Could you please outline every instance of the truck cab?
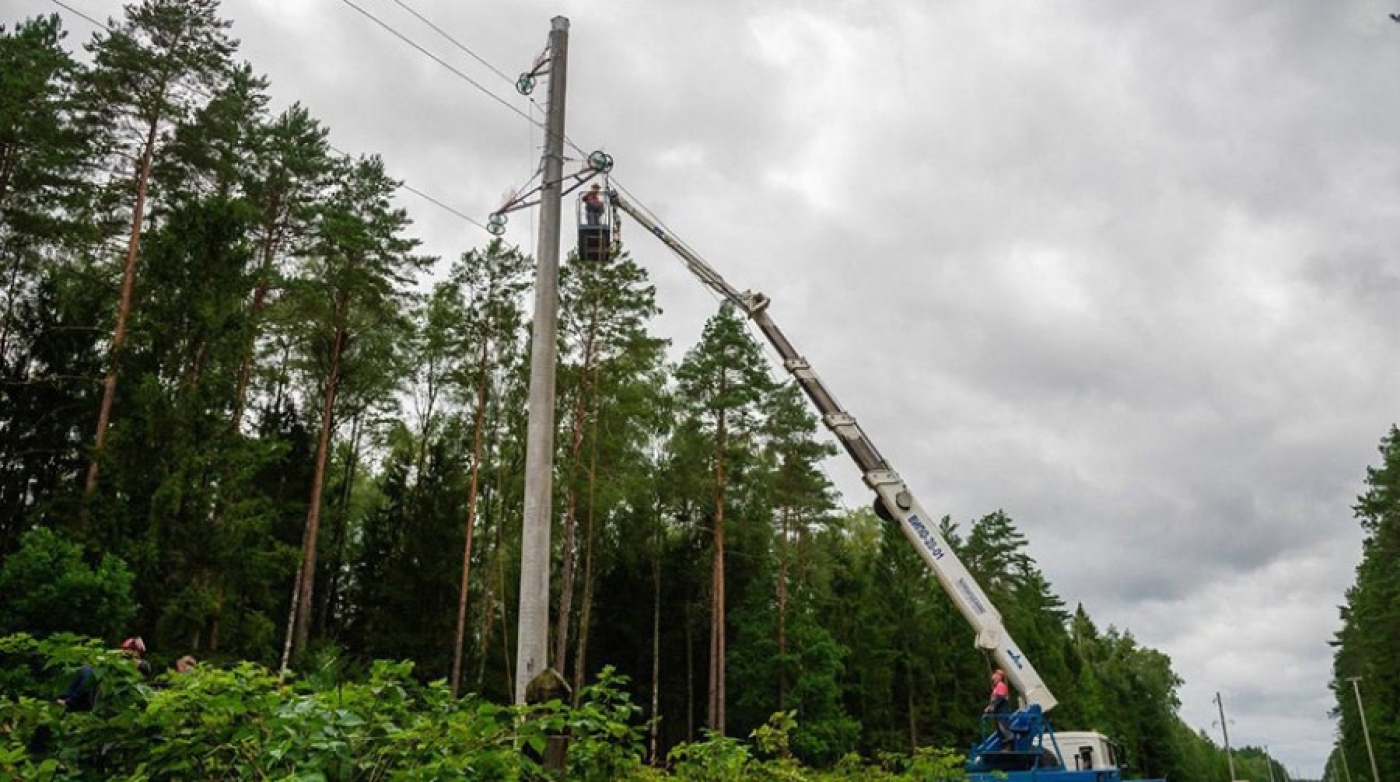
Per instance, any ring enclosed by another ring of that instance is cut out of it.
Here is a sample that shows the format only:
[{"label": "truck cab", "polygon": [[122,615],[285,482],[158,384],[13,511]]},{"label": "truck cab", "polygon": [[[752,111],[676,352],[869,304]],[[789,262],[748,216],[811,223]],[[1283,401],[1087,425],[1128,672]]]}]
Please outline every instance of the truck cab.
[{"label": "truck cab", "polygon": [[1089,731],[1058,732],[1052,735],[1054,750],[1062,765],[1068,770],[1092,770],[1097,771],[1112,770],[1116,772],[1119,768],[1119,748],[1104,735]]}]

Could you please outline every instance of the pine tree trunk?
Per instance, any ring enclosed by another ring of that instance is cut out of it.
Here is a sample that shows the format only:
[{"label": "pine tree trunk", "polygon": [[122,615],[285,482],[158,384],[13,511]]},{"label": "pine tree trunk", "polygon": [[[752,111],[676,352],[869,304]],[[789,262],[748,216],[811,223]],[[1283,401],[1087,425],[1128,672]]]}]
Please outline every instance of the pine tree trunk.
[{"label": "pine tree trunk", "polygon": [[790,507],[786,506],[781,510],[780,561],[777,588],[777,636],[778,658],[778,711],[785,710],[786,706],[788,664],[786,658],[787,651],[786,620],[788,597],[787,581],[788,577],[788,542],[790,518]]},{"label": "pine tree trunk", "polygon": [[907,697],[908,727],[911,757],[917,751],[918,747],[917,712],[916,707],[916,700],[914,686],[914,678],[912,666],[906,661],[905,668],[907,683]]},{"label": "pine tree trunk", "polygon": [[[285,638],[279,666],[279,676],[285,678],[289,671],[289,667],[294,639],[297,610],[300,603],[300,595],[302,583],[302,573],[305,567],[304,557],[299,563],[293,584],[293,589],[287,615]],[[303,549],[305,544],[303,540]]]},{"label": "pine tree trunk", "polygon": [[[256,340],[256,326],[259,317],[266,307],[266,298],[271,286],[269,279],[278,248],[281,243],[281,230],[274,221],[265,227],[260,249],[259,279],[254,288],[250,308],[252,328],[246,340],[237,375],[232,422],[233,431],[237,432],[241,427],[246,401],[247,391],[251,378]],[[274,214],[278,207],[274,205]]]},{"label": "pine tree trunk", "polygon": [[[158,122],[151,121],[143,148],[137,183],[137,188],[118,309],[109,354],[109,367],[104,382],[92,455],[85,481],[84,496],[90,498],[97,486],[100,468],[100,461],[114,401],[118,378],[120,353],[123,345],[134,292],[137,259],[140,245],[146,200],[153,158]],[[82,522],[85,527],[88,513],[86,504],[82,513]]]},{"label": "pine tree trunk", "polygon": [[[302,654],[308,642],[317,549],[317,539],[322,507],[322,495],[334,415],[334,408],[338,390],[340,362],[347,336],[343,328],[338,328],[332,345],[331,365],[324,388],[319,434],[307,520],[303,543],[302,562],[294,620],[292,652],[294,656]],[[348,307],[347,296],[343,293],[337,307],[343,323],[343,314]]]},{"label": "pine tree trunk", "polygon": [[496,581],[491,577],[499,567],[500,546],[497,544],[492,547],[492,560],[488,566],[486,577],[486,590],[481,611],[479,660],[475,686],[478,692],[482,690],[485,682],[485,674],[491,642],[493,624],[496,608]]},{"label": "pine tree trunk", "polygon": [[[480,611],[477,669],[475,680],[475,690],[480,693],[484,686],[486,669],[490,647],[495,607],[495,582],[492,575],[496,572],[500,546],[500,530],[490,523],[501,514],[495,510],[496,498],[500,496],[502,467],[495,429],[493,429],[490,440],[484,445],[484,452],[491,455],[496,467],[494,482],[485,488],[481,502],[484,509],[481,521],[483,528],[483,546],[482,559],[486,568],[484,584],[485,590]],[[487,418],[496,420],[499,410],[488,409]],[[501,394],[497,394],[494,399],[498,404]]]},{"label": "pine tree trunk", "polygon": [[[509,632],[509,618],[507,614],[507,604],[503,602],[500,614],[501,618],[502,650],[505,677],[505,692],[510,693],[514,691],[514,676],[512,670],[513,658],[512,660]],[[499,554],[500,547],[498,545],[497,568],[497,582],[496,587],[499,594],[505,595],[505,570],[504,557]]]},{"label": "pine tree trunk", "polygon": [[[476,684],[477,691],[483,690],[493,625],[498,605],[497,595],[504,594],[504,529],[499,520],[505,516],[503,485],[506,472],[506,465],[499,445],[498,432],[493,430],[492,442],[488,446],[488,450],[493,454],[496,467],[491,491],[486,503],[488,514],[484,521],[488,523],[493,519],[498,520],[491,528],[493,532],[491,539],[491,561],[486,577],[487,593],[485,597],[481,625],[481,646]],[[509,671],[509,649],[504,647],[503,651],[507,661],[507,693],[513,693],[514,681]],[[490,419],[497,420],[500,415],[499,402],[504,393],[497,393],[493,399],[498,403]],[[505,623],[504,604],[501,604],[503,627]],[[503,640],[502,644],[508,644],[508,640]]]},{"label": "pine tree trunk", "polygon": [[215,589],[214,609],[210,625],[208,647],[211,653],[219,652],[220,640],[221,620],[223,613],[227,590],[224,584],[220,583]]},{"label": "pine tree trunk", "polygon": [[710,701],[708,726],[715,735],[725,735],[726,665],[725,561],[724,510],[725,486],[724,466],[725,416],[722,409],[718,416],[715,458],[716,470],[714,527],[713,534],[712,594],[709,697]]},{"label": "pine tree trunk", "polygon": [[593,540],[594,516],[590,508],[588,516],[585,550],[582,602],[576,636],[573,678],[573,690],[574,706],[578,705],[586,673],[587,650],[594,594],[593,563]]},{"label": "pine tree trunk", "polygon": [[465,635],[473,543],[481,461],[483,451],[485,416],[488,399],[487,390],[489,379],[487,371],[488,340],[483,337],[478,357],[478,384],[473,437],[473,457],[468,499],[461,581],[460,585],[451,677],[451,690],[453,698],[459,697],[460,691],[462,658]]},{"label": "pine tree trunk", "polygon": [[355,474],[358,466],[358,443],[361,432],[361,414],[357,413],[351,421],[350,447],[344,472],[342,489],[338,504],[329,547],[333,557],[327,568],[328,581],[318,608],[319,627],[330,628],[333,612],[341,594],[341,579],[339,573],[345,560],[345,549],[349,539],[348,530],[349,504],[351,499]]},{"label": "pine tree trunk", "polygon": [[693,605],[688,603],[686,607],[685,625],[686,669],[686,708],[687,726],[686,733],[687,741],[693,741],[695,736],[695,708],[694,687],[695,677],[693,627]]},{"label": "pine tree trunk", "polygon": [[578,493],[576,476],[584,438],[584,421],[590,389],[589,373],[594,343],[591,332],[585,342],[571,424],[570,457],[569,478],[567,482],[566,506],[564,522],[559,602],[555,633],[554,667],[561,675],[565,675],[570,623],[572,615],[575,574],[577,556],[576,540]]},{"label": "pine tree trunk", "polygon": [[660,669],[660,628],[661,606],[661,546],[659,508],[658,511],[657,536],[652,566],[653,604],[652,631],[651,690],[651,705],[649,727],[649,764],[656,767],[658,760],[659,705]]},{"label": "pine tree trunk", "polygon": [[587,650],[589,640],[594,593],[593,565],[596,540],[595,529],[596,510],[597,460],[597,423],[598,413],[594,413],[588,480],[589,494],[584,549],[583,595],[577,634],[573,681],[573,701],[576,708],[579,704],[585,678]]}]

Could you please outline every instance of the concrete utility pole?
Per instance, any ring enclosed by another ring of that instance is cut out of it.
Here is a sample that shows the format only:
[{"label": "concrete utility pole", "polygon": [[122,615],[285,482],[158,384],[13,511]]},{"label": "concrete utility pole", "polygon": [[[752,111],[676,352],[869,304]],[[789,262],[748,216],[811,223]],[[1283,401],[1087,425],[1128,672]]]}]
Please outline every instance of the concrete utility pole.
[{"label": "concrete utility pole", "polygon": [[1354,676],[1347,679],[1352,683],[1363,730],[1363,734],[1371,766],[1373,782],[1380,782],[1377,763],[1374,754],[1359,687],[1360,676]]},{"label": "concrete utility pole", "polygon": [[549,38],[549,85],[542,187],[540,191],[541,221],[538,236],[526,455],[515,687],[515,703],[524,704],[528,684],[547,668],[550,582],[550,540],[552,517],[552,479],[555,425],[555,369],[557,352],[558,288],[568,33],[568,18],[554,17]]},{"label": "concrete utility pole", "polygon": [[1232,781],[1237,779],[1228,737],[1228,730],[1226,720],[1223,709],[1223,702],[1219,692],[1217,691],[1215,699],[1218,706],[1220,717],[1220,721],[1229,768],[1230,778]]}]

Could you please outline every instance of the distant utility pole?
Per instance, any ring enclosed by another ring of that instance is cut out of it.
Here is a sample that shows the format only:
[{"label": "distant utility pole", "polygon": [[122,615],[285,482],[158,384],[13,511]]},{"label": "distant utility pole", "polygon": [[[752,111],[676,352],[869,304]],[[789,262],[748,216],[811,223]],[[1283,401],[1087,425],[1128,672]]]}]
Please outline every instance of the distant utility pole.
[{"label": "distant utility pole", "polygon": [[568,34],[569,19],[555,16],[549,38],[549,84],[542,186],[540,190],[541,220],[538,237],[527,434],[515,688],[515,703],[524,704],[528,684],[548,667],[548,641],[554,437],[556,343],[559,295],[558,288]]},{"label": "distant utility pole", "polygon": [[1273,760],[1270,755],[1268,745],[1264,745],[1264,749],[1265,759],[1268,766],[1269,782],[1275,782],[1273,766]]},{"label": "distant utility pole", "polygon": [[1219,692],[1217,691],[1215,699],[1218,706],[1220,717],[1220,722],[1224,739],[1224,745],[1227,755],[1230,777],[1232,782],[1237,779],[1228,737],[1228,730],[1226,720],[1223,709],[1223,702]]},{"label": "distant utility pole", "polygon": [[1363,729],[1363,733],[1372,771],[1372,782],[1380,782],[1377,763],[1374,755],[1359,687],[1360,676],[1348,677],[1348,681],[1352,683],[1359,714]]}]

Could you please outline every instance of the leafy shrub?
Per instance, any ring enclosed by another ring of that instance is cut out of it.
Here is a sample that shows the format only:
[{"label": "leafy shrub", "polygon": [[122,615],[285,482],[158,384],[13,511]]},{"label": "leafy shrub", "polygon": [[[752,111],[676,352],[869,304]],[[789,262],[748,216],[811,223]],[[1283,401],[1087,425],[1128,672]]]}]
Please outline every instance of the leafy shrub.
[{"label": "leafy shrub", "polygon": [[[40,639],[21,634],[0,638],[0,678],[23,683],[0,699],[0,778],[26,780],[270,779],[275,780],[472,780],[512,782],[547,778],[537,762],[551,734],[570,736],[569,780],[647,782],[668,778],[698,782],[824,782],[838,780],[961,780],[958,755],[929,749],[909,758],[886,757],[877,768],[850,754],[827,772],[801,766],[791,749],[791,737],[799,727],[793,712],[779,712],[752,733],[752,745],[720,735],[674,748],[669,756],[669,773],[643,765],[645,728],[623,678],[606,668],[573,706],[557,701],[531,707],[502,706],[472,697],[454,700],[445,682],[417,683],[411,663],[376,661],[358,681],[345,681],[335,660],[326,657],[311,678],[288,681],[251,662],[226,668],[204,665],[184,674],[169,672],[147,682],[128,658],[93,641],[66,635]],[[66,713],[52,698],[82,665],[92,665],[102,693],[91,713]]]},{"label": "leafy shrub", "polygon": [[685,743],[675,746],[667,756],[675,779],[697,782],[736,782],[750,778],[752,759],[749,749],[736,739],[707,732],[705,741]]},{"label": "leafy shrub", "polygon": [[42,636],[58,632],[69,632],[113,639],[123,633],[135,615],[136,607],[132,596],[133,576],[122,559],[105,553],[95,568],[85,562],[82,547],[57,531],[43,527],[30,530],[22,537],[20,548],[0,563],[0,635],[21,632]]}]

